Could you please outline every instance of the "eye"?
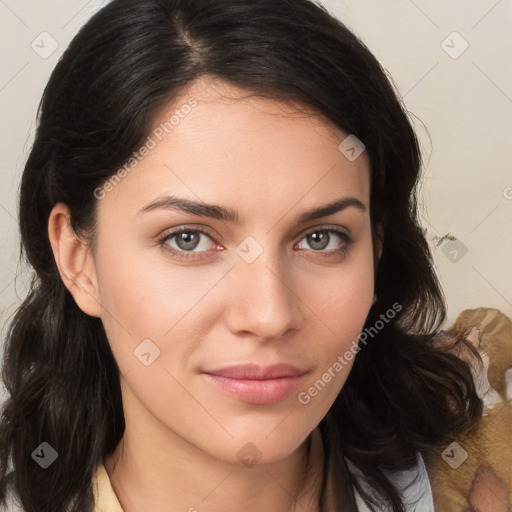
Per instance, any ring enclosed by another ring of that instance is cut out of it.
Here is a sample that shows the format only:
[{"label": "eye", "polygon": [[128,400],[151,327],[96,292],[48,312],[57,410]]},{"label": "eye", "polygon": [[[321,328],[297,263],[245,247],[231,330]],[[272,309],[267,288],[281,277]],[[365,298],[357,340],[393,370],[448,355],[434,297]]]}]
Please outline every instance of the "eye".
[{"label": "eye", "polygon": [[158,244],[179,258],[188,259],[196,259],[195,253],[201,253],[208,252],[208,246],[211,246],[213,241],[213,234],[203,228],[191,228],[183,227],[179,229],[165,234],[158,240]]},{"label": "eye", "polygon": [[[203,253],[207,253],[214,245],[213,250],[225,250],[213,241],[215,234],[204,228],[183,227],[166,233],[159,238],[158,243],[167,251],[178,258],[192,260],[204,258]],[[325,228],[316,228],[305,235],[299,244],[305,239],[314,252],[324,257],[333,257],[347,254],[353,241],[350,235],[334,227],[327,227]]]},{"label": "eye", "polygon": [[[313,252],[319,252],[326,256],[338,255],[348,253],[350,246],[353,242],[352,237],[346,233],[336,228],[328,227],[330,228],[317,228],[307,233],[302,240],[306,240],[308,244],[313,250]],[[330,250],[325,251],[326,247]]]}]

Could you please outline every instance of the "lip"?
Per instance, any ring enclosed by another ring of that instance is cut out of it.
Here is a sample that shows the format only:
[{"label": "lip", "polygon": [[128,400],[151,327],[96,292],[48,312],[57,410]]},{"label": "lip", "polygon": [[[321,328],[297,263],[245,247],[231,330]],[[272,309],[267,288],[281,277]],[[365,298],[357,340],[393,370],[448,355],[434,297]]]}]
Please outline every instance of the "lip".
[{"label": "lip", "polygon": [[300,385],[307,372],[287,364],[277,364],[269,366],[250,364],[233,366],[213,370],[203,371],[204,377],[221,391],[230,396],[242,401],[253,404],[270,404],[283,400],[295,391]]}]

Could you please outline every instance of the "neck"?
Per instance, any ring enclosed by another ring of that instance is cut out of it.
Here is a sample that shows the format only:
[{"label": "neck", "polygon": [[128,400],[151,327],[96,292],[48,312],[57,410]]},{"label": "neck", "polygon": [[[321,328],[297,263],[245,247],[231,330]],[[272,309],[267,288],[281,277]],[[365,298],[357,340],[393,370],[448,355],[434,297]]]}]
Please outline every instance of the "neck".
[{"label": "neck", "polygon": [[130,403],[130,407],[125,408],[125,433],[115,451],[104,458],[104,464],[112,486],[124,512],[139,512],[149,510],[153,512],[236,512],[240,510],[247,512],[273,511],[278,512],[299,510],[303,512],[316,512],[318,508],[323,459],[322,441],[318,428],[293,452],[284,459],[272,463],[249,466],[224,462],[199,449],[158,422],[142,421],[148,411],[137,410],[136,403]]}]

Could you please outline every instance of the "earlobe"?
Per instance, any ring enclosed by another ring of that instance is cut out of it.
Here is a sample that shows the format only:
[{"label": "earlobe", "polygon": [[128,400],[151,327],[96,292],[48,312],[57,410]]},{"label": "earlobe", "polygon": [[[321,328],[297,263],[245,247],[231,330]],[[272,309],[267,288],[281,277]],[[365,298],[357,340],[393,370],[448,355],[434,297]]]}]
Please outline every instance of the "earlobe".
[{"label": "earlobe", "polygon": [[57,267],[63,283],[73,296],[76,303],[83,312],[91,316],[101,317],[100,297],[98,291],[96,271],[91,248],[78,238],[71,226],[69,209],[64,203],[59,203],[53,208],[48,221],[48,235]]}]

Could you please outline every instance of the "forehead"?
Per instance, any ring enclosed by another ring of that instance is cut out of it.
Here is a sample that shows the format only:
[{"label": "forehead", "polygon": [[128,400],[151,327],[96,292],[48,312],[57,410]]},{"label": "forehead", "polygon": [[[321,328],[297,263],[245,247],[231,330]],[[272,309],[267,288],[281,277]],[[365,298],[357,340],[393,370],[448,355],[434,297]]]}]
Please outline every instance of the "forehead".
[{"label": "forehead", "polygon": [[323,204],[344,194],[356,196],[368,206],[369,194],[369,166],[365,151],[356,160],[349,160],[339,146],[349,135],[305,105],[285,103],[256,95],[249,90],[240,88],[219,79],[204,77],[185,87],[179,96],[161,107],[154,116],[144,145],[130,163],[125,176],[106,197],[100,207],[122,208],[127,205],[134,211],[160,195],[171,194],[234,207],[244,219],[240,204],[250,216],[256,211],[273,216],[300,203],[305,207]]}]

